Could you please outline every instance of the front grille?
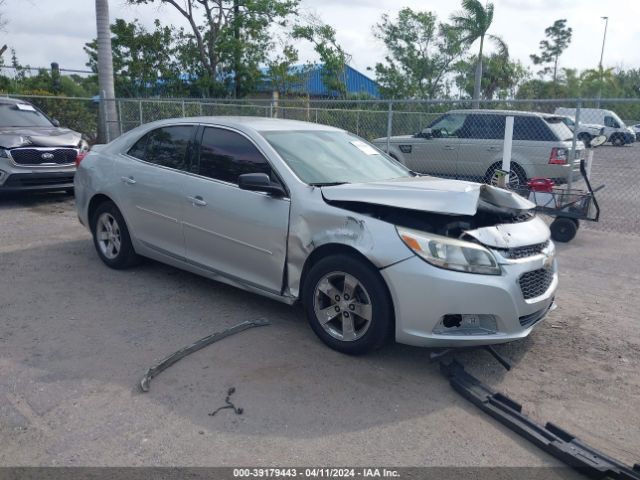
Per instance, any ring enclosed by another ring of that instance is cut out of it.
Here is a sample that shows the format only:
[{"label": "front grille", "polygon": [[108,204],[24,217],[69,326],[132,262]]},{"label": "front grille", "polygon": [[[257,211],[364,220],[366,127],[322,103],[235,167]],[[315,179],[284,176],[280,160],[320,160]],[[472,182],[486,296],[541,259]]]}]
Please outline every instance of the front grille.
[{"label": "front grille", "polygon": [[549,246],[549,241],[541,243],[527,246],[513,248],[509,249],[501,250],[502,255],[506,258],[511,259],[518,259],[525,258],[541,254],[543,250]]},{"label": "front grille", "polygon": [[62,165],[74,163],[78,153],[76,149],[70,148],[45,149],[31,148],[19,148],[10,151],[11,156],[15,163],[21,165],[30,165],[53,164]]},{"label": "front grille", "polygon": [[519,280],[520,287],[524,298],[527,299],[531,299],[542,295],[547,291],[553,280],[553,271],[549,269],[539,269],[534,271],[528,272],[522,275]]}]

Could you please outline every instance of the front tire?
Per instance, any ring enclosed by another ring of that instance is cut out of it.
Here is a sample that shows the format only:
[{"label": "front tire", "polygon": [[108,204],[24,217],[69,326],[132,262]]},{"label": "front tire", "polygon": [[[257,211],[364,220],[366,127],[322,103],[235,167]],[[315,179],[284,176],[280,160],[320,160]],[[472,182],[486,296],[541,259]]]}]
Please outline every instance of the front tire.
[{"label": "front tire", "polygon": [[313,331],[328,347],[343,353],[355,355],[362,354],[379,348],[389,340],[393,333],[393,312],[391,299],[385,284],[378,271],[370,265],[352,256],[346,255],[333,255],[322,259],[313,266],[306,277],[303,288],[303,302],[307,318]]},{"label": "front tire", "polygon": [[593,137],[589,134],[587,133],[583,133],[579,135],[578,136],[578,140],[582,141],[587,149],[588,148],[589,148],[591,144],[591,141]]},{"label": "front tire", "polygon": [[131,240],[125,221],[120,212],[114,203],[109,201],[103,203],[98,206],[92,217],[91,228],[95,248],[102,261],[109,267],[115,269],[124,269],[133,265],[138,262],[139,258],[134,249]]}]

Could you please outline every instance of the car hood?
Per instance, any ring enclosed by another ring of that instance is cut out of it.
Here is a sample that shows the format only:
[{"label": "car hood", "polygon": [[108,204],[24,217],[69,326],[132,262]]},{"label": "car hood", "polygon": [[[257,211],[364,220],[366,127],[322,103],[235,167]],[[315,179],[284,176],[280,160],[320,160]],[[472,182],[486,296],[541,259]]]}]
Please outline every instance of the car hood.
[{"label": "car hood", "polygon": [[[416,139],[415,135],[400,135],[398,136],[393,136],[389,139],[391,143],[395,143],[405,141],[415,140]],[[373,140],[372,143],[376,143],[377,144],[382,143],[386,143],[387,141],[387,137],[381,137]]]},{"label": "car hood", "polygon": [[77,147],[82,138],[80,133],[64,128],[52,127],[0,127],[0,147],[7,148],[13,148],[29,146],[42,147]]},{"label": "car hood", "polygon": [[348,184],[326,187],[322,187],[322,193],[325,200],[332,201],[359,202],[385,206],[437,213],[456,215],[475,215],[479,207],[482,203],[502,209],[518,212],[523,212],[535,208],[534,204],[519,195],[509,191],[488,185],[463,181],[442,179],[433,177],[423,176],[412,178],[406,178],[377,182],[354,184]]}]

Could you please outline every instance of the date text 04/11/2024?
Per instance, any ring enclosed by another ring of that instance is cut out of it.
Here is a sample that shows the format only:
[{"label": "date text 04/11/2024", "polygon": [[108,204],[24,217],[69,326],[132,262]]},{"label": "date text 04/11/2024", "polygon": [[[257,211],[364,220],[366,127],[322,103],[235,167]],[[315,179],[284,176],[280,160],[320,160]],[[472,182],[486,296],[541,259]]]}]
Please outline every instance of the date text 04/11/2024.
[{"label": "date text 04/11/2024", "polygon": [[297,477],[304,478],[395,478],[401,476],[397,470],[382,468],[331,468],[324,467],[320,468],[307,468],[303,469],[297,468],[239,468],[233,469],[233,476],[237,478],[245,477],[248,478],[293,478]]}]

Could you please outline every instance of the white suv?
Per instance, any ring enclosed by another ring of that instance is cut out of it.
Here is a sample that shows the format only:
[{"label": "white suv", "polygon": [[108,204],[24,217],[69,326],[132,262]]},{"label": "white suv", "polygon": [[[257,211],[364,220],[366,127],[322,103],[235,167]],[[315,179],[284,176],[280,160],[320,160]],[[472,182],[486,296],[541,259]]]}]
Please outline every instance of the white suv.
[{"label": "white suv", "polygon": [[532,112],[471,110],[455,110],[442,115],[417,134],[375,139],[373,143],[385,152],[389,141],[389,154],[414,171],[444,177],[476,180],[488,182],[502,165],[503,147],[506,117],[514,116],[514,123],[510,181],[513,188],[526,184],[527,179],[538,177],[552,178],[556,183],[566,183],[571,174],[575,180],[580,177],[579,164],[586,148],[582,142],[577,142],[575,160],[571,166],[573,134],[560,116]]}]

